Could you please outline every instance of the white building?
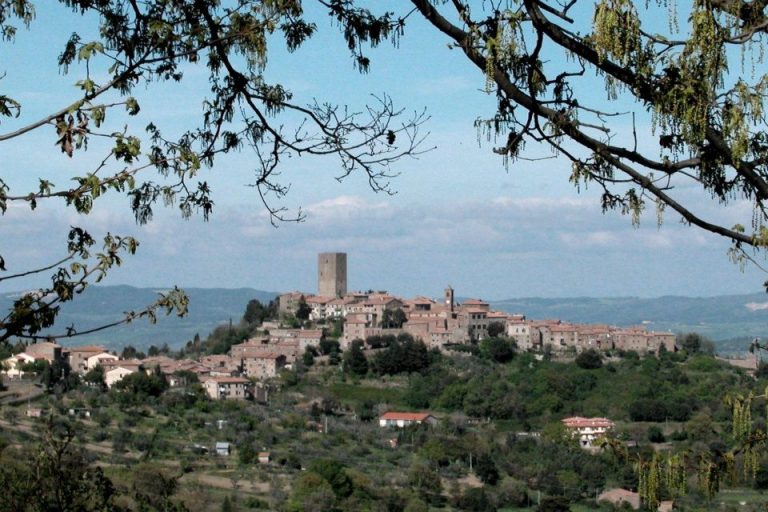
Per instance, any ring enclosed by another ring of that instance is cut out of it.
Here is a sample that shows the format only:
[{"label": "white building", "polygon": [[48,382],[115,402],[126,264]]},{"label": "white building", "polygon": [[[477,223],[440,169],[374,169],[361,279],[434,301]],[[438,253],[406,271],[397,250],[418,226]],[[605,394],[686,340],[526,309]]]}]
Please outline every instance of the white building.
[{"label": "white building", "polygon": [[573,436],[579,438],[579,443],[582,448],[592,448],[595,440],[606,435],[610,431],[614,428],[615,423],[609,419],[600,417],[596,418],[574,417],[570,417],[561,420],[565,427],[571,431]]}]

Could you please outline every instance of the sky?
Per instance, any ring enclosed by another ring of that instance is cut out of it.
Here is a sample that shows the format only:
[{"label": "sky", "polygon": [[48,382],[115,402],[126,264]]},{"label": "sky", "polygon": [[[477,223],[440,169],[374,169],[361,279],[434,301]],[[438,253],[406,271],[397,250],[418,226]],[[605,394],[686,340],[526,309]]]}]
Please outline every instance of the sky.
[{"label": "sky", "polygon": [[[355,110],[386,92],[405,111],[428,111],[424,148],[435,148],[415,158],[397,162],[392,196],[371,191],[363,177],[355,174],[340,182],[338,161],[332,158],[293,159],[283,170],[283,179],[292,186],[282,205],[307,212],[306,221],[272,226],[254,190],[246,185],[253,181],[253,157],[245,152],[222,159],[203,175],[213,187],[215,208],[208,223],[200,215],[183,221],[174,208],[159,209],[149,225],[136,226],[126,198],[118,195],[99,201],[91,214],[83,217],[55,202],[42,202],[33,213],[26,206],[12,205],[0,220],[0,252],[10,273],[44,265],[61,256],[68,226],[83,226],[95,232],[134,235],[141,243],[138,253],[112,272],[103,283],[153,287],[249,287],[272,291],[316,291],[317,252],[347,252],[350,289],[384,289],[401,296],[440,296],[442,288],[451,284],[458,295],[495,300],[520,297],[701,296],[758,292],[767,277],[755,268],[741,269],[727,259],[728,241],[680,223],[671,213],[659,228],[654,211],[645,213],[638,228],[617,212],[601,212],[598,190],[576,190],[568,181],[570,162],[537,147],[528,147],[532,161],[521,160],[506,167],[473,126],[475,119],[494,114],[494,98],[483,91],[484,77],[456,50],[448,49],[447,40],[413,17],[397,49],[386,44],[370,53],[373,65],[369,74],[357,74],[336,27],[325,16],[317,14],[318,35],[293,54],[286,53],[278,41],[271,41],[266,79],[286,85],[299,104],[319,100],[349,103]],[[16,43],[0,53],[0,91],[24,104],[20,120],[0,120],[1,134],[53,112],[77,98],[73,85],[82,69],[73,69],[67,76],[58,72],[55,59],[71,31],[94,31],[91,22],[41,2],[31,30],[19,32]],[[32,191],[41,176],[60,186],[101,159],[96,141],[87,152],[70,159],[56,149],[54,128],[48,127],[0,144],[0,176],[16,191]],[[197,121],[208,77],[203,69],[188,68],[183,83],[171,87],[154,85],[134,91],[143,111],[136,119],[119,117],[116,122],[139,128],[151,121],[171,133]],[[728,224],[749,223],[751,206],[739,201],[726,208],[709,202],[694,190],[683,187],[676,192],[707,216]],[[650,129],[637,106],[618,101],[616,111],[638,109],[641,147],[653,147]],[[0,292],[41,286],[45,276],[0,283]],[[583,94],[606,95],[597,80]],[[616,121],[618,135],[628,127],[626,117]]]}]

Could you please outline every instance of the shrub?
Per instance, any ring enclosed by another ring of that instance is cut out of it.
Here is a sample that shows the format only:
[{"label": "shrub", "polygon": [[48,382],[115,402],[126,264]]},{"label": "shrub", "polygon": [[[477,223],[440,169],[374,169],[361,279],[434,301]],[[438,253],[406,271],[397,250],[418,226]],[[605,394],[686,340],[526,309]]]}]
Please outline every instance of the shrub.
[{"label": "shrub", "polygon": [[602,367],[602,356],[597,350],[593,349],[589,349],[580,353],[575,360],[576,365],[583,369],[589,369],[587,370],[596,369]]},{"label": "shrub", "polygon": [[648,428],[647,436],[649,441],[653,443],[662,443],[666,441],[665,437],[661,429],[657,426],[652,426]]}]

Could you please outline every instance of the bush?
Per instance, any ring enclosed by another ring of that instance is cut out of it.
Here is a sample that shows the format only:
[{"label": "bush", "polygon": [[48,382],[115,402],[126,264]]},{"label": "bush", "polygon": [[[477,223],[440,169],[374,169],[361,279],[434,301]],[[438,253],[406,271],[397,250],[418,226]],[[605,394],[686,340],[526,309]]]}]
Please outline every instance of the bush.
[{"label": "bush", "polygon": [[401,334],[396,341],[385,349],[374,356],[370,364],[372,370],[379,375],[404,373],[420,371],[429,367],[431,360],[429,353],[425,344],[421,341],[416,341],[409,335],[405,334]]},{"label": "bush", "polygon": [[514,341],[506,338],[496,337],[490,337],[481,342],[480,350],[483,355],[499,363],[506,363],[514,358],[516,346]]},{"label": "bush", "polygon": [[662,443],[666,441],[665,437],[661,429],[657,426],[652,426],[648,429],[647,436],[649,441],[653,443]]},{"label": "bush", "polygon": [[602,356],[597,350],[593,349],[589,349],[580,353],[575,360],[576,365],[583,369],[589,369],[587,370],[596,369],[602,367]]}]

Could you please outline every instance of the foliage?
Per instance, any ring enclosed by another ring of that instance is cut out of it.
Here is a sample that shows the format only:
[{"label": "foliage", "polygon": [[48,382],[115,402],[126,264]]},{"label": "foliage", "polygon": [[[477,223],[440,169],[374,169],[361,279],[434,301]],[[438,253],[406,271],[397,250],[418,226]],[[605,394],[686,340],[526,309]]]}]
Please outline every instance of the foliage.
[{"label": "foliage", "polygon": [[386,329],[389,328],[400,329],[405,322],[407,321],[407,317],[404,311],[400,308],[393,309],[395,310],[386,309],[383,311],[382,318],[380,324],[381,327]]},{"label": "foliage", "polygon": [[302,356],[302,363],[307,367],[311,367],[313,364],[314,366],[315,358],[314,354],[312,350],[309,349],[312,347],[308,347]]},{"label": "foliage", "polygon": [[376,354],[372,359],[370,363],[371,370],[380,375],[392,375],[400,373],[418,372],[428,367],[431,363],[431,358],[426,346],[422,341],[416,340],[411,336],[407,334],[401,334],[396,338],[395,342]]},{"label": "foliage", "polygon": [[540,503],[536,509],[536,512],[568,512],[571,510],[570,505],[570,500],[561,496],[554,496],[552,497],[546,497],[542,498]]},{"label": "foliage", "polygon": [[489,496],[484,487],[478,488],[467,488],[456,501],[456,506],[461,510],[476,512],[493,512],[497,510],[493,505]]},{"label": "foliage", "polygon": [[494,338],[505,335],[506,327],[503,322],[499,322],[493,321],[488,324],[487,332],[490,338]]},{"label": "foliage", "polygon": [[260,326],[265,320],[277,318],[278,304],[278,300],[276,299],[271,300],[266,306],[256,299],[252,299],[247,303],[243,318],[243,322],[253,326]]},{"label": "foliage", "polygon": [[[495,96],[496,110],[490,117],[476,121],[479,134],[497,143],[493,150],[507,163],[524,156],[526,143],[543,144],[572,163],[570,180],[577,188],[596,186],[601,193],[601,207],[627,213],[635,225],[649,205],[661,223],[665,209],[671,209],[687,223],[732,240],[731,258],[742,264],[753,259],[744,247],[763,248],[768,244],[765,228],[768,213],[763,204],[768,198],[768,135],[765,130],[766,76],[749,69],[760,69],[764,58],[762,41],[768,26],[764,5],[744,1],[678,2],[639,4],[626,0],[591,2],[572,1],[558,7],[539,1],[514,2],[501,8],[492,2],[478,6],[466,1],[437,3],[426,0],[412,0],[411,5],[434,29],[447,36],[484,78],[486,92]],[[336,5],[336,13],[354,48],[371,37],[370,13],[355,1]],[[753,205],[741,224],[720,224],[704,217],[700,201],[709,198],[717,205],[743,200]],[[685,203],[671,191],[688,183],[704,192]],[[389,12],[375,19],[382,23],[405,26],[407,7],[395,24]],[[638,140],[638,131],[656,143],[645,145],[616,143],[622,140]],[[595,81],[604,83],[605,96],[582,94],[596,86]],[[631,106],[629,111],[616,111],[615,100]],[[669,19],[669,23],[659,27],[658,19]]]},{"label": "foliage", "polygon": [[37,375],[41,375],[47,370],[50,365],[48,361],[44,359],[38,359],[33,361],[23,363],[19,366],[19,370],[23,372]]},{"label": "foliage", "polygon": [[61,393],[75,388],[79,385],[80,379],[78,374],[73,372],[67,360],[63,359],[56,359],[46,366],[40,375],[41,381],[48,391],[53,391],[57,393]]},{"label": "foliage", "polygon": [[414,462],[409,469],[408,474],[408,483],[421,497],[429,503],[434,503],[439,501],[439,496],[442,489],[442,484],[438,473],[421,462]]},{"label": "foliage", "polygon": [[703,353],[710,354],[714,354],[715,346],[713,341],[697,333],[693,332],[693,333],[678,334],[676,343],[681,349],[686,351],[689,354]]},{"label": "foliage", "polygon": [[334,339],[326,338],[320,339],[319,348],[322,355],[328,355],[340,352],[340,345],[338,341]]},{"label": "foliage", "polygon": [[124,346],[120,356],[121,359],[146,359],[146,354],[137,350],[132,344]]},{"label": "foliage", "polygon": [[576,365],[582,368],[587,370],[600,368],[603,364],[602,360],[602,356],[599,351],[592,349],[588,349],[578,354],[575,360]]},{"label": "foliage", "polygon": [[396,342],[396,336],[391,334],[386,335],[375,335],[367,337],[365,341],[368,346],[373,349],[377,349],[381,348],[386,347]]},{"label": "foliage", "polygon": [[102,366],[97,364],[96,366],[83,375],[82,379],[85,384],[91,385],[101,390],[106,390],[105,375],[104,369]]},{"label": "foliage", "polygon": [[688,404],[649,398],[643,398],[631,403],[629,407],[629,417],[634,421],[641,421],[662,422],[671,419],[675,421],[685,421],[689,419],[691,415],[691,408]]},{"label": "foliage", "polygon": [[[71,175],[40,176],[34,190],[19,189],[13,181],[0,179],[0,215],[17,203],[35,210],[39,204],[60,202],[78,214],[88,215],[104,197],[125,197],[138,224],[151,222],[157,205],[174,205],[184,219],[198,212],[207,220],[214,208],[211,188],[201,171],[214,165],[221,155],[246,149],[253,151],[255,175],[251,184],[273,221],[304,219],[303,212],[291,215],[273,201],[284,197],[290,187],[279,180],[281,163],[293,156],[336,156],[341,179],[353,173],[363,173],[374,190],[387,192],[392,165],[403,157],[417,154],[422,138],[417,131],[427,116],[417,112],[407,120],[386,95],[375,98],[367,108],[348,108],[318,101],[302,105],[285,86],[267,80],[268,48],[278,44],[280,34],[288,51],[292,52],[315,33],[316,25],[306,19],[300,2],[267,2],[245,0],[234,6],[211,1],[173,2],[154,0],[143,2],[68,0],[61,2],[62,23],[78,27],[60,49],[59,72],[73,75],[74,90],[63,93],[62,106],[37,118],[21,97],[0,96],[0,117],[18,118],[13,129],[0,134],[0,142],[11,144],[28,133],[53,127],[51,142],[60,150],[60,158],[76,161]],[[137,251],[139,242],[131,237],[106,233],[98,245],[98,237],[75,225],[67,233],[64,247],[51,254],[49,263],[36,268],[24,268],[22,262],[0,259],[0,271],[12,270],[2,281],[51,272],[51,283],[16,299],[9,313],[0,318],[0,340],[16,336],[33,339],[44,338],[43,331],[52,327],[60,308]],[[139,128],[132,118],[141,111],[142,95],[149,84],[165,83],[171,89],[183,81],[185,91],[195,90],[194,79],[207,86],[208,94],[190,101],[203,107],[199,118],[177,129],[164,130],[157,120]],[[123,317],[91,331],[144,318],[154,322],[160,313],[185,315],[188,301],[184,293],[174,288],[143,309],[127,312]],[[30,0],[19,0],[0,12],[2,40],[9,47],[19,29],[37,30],[34,5]],[[52,336],[69,337],[87,333],[72,326]],[[365,37],[370,44],[378,44],[389,29],[381,25],[375,37]],[[356,61],[361,70],[368,68],[363,60]]]},{"label": "foliage", "polygon": [[31,512],[44,510],[98,512],[120,510],[114,501],[116,493],[114,486],[99,467],[91,464],[85,451],[74,443],[74,430],[70,425],[53,420],[47,425],[40,443],[24,454],[6,450],[2,451],[0,469],[0,481],[3,491],[0,495],[0,509]]},{"label": "foliage", "polygon": [[137,371],[124,377],[114,385],[112,389],[120,396],[124,396],[126,400],[134,401],[138,403],[143,399],[150,397],[159,397],[168,387],[168,383],[164,376],[158,371],[153,371],[148,374],[143,371]]},{"label": "foliage", "polygon": [[516,348],[516,343],[511,339],[504,337],[494,337],[492,336],[481,341],[480,346],[480,353],[484,356],[499,363],[505,363],[510,361],[515,356]]},{"label": "foliage", "polygon": [[346,473],[344,465],[338,461],[333,459],[321,459],[312,462],[309,467],[308,471],[315,473],[322,477],[331,487],[335,495],[340,498],[348,497],[353,493],[353,485],[352,481]]},{"label": "foliage", "polygon": [[657,426],[653,425],[654,426],[649,427],[647,437],[650,442],[655,443],[662,443],[666,440],[664,435],[661,429]]},{"label": "foliage", "polygon": [[311,308],[307,303],[305,297],[302,295],[299,299],[295,316],[299,320],[304,321],[308,320],[311,313]]},{"label": "foliage", "polygon": [[475,473],[482,482],[489,485],[496,485],[500,477],[500,475],[492,456],[487,453],[482,453],[477,458],[475,465]]},{"label": "foliage", "polygon": [[363,376],[368,373],[369,366],[368,361],[362,349],[363,345],[362,340],[353,340],[349,349],[344,353],[343,360],[344,370],[353,374],[354,375]]}]

